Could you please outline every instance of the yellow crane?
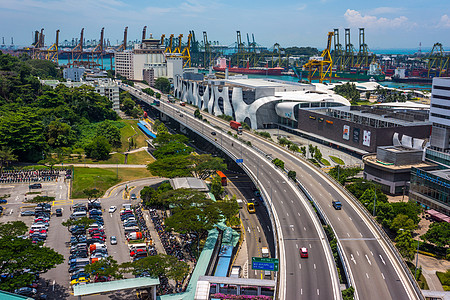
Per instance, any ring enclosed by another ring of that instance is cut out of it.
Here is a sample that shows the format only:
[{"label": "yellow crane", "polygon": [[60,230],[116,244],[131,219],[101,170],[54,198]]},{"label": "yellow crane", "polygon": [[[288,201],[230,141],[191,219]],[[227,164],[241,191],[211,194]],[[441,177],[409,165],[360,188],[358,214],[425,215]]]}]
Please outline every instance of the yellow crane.
[{"label": "yellow crane", "polygon": [[311,84],[312,79],[317,72],[319,72],[318,77],[319,75],[319,82],[322,83],[328,76],[331,83],[332,69],[332,65],[333,63],[330,52],[332,37],[334,36],[334,32],[328,32],[328,37],[327,46],[319,57],[311,57],[310,59],[303,67],[308,70],[308,79]]},{"label": "yellow crane", "polygon": [[56,40],[54,44],[47,49],[47,52],[46,59],[55,63],[58,64],[58,53],[59,35],[60,31],[59,28],[56,32]]}]

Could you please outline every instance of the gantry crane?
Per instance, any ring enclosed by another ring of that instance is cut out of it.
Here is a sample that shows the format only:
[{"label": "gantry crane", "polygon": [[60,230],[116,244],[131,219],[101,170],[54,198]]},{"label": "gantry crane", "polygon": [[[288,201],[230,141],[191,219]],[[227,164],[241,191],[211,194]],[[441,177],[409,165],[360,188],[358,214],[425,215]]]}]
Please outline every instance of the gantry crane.
[{"label": "gantry crane", "polygon": [[441,43],[435,43],[430,53],[426,59],[427,59],[428,76],[433,75],[437,77],[440,77],[445,75],[448,74],[449,60],[450,56],[446,55],[445,54],[443,47]]},{"label": "gantry crane", "polygon": [[69,56],[68,66],[79,66],[81,65],[83,50],[83,43],[84,29],[83,27],[81,31],[79,43],[73,48],[71,53],[71,57]]},{"label": "gantry crane", "polygon": [[330,53],[331,43],[332,38],[335,32],[328,32],[328,36],[327,47],[323,51],[320,57],[311,57],[310,59],[303,67],[308,70],[308,79],[311,84],[312,79],[317,71],[319,72],[318,77],[319,75],[319,82],[322,83],[328,76],[331,83],[333,61]]},{"label": "gantry crane", "polygon": [[55,63],[58,64],[58,54],[59,36],[60,31],[59,28],[56,32],[56,40],[54,44],[47,49],[47,52],[46,59]]},{"label": "gantry crane", "polygon": [[334,29],[334,50],[332,54],[333,64],[336,68],[336,70],[341,71],[343,70],[344,58],[344,51],[342,45],[341,43],[340,45],[339,33],[339,29]]},{"label": "gantry crane", "polygon": [[122,43],[116,50],[117,52],[124,51],[127,49],[127,35],[128,27],[125,27],[124,32],[124,38]]},{"label": "gantry crane", "polygon": [[345,44],[344,61],[343,65],[345,69],[350,68],[352,68],[354,65],[355,49],[352,43],[351,44],[350,32],[350,28],[345,28]]},{"label": "gantry crane", "polygon": [[359,53],[358,51],[355,67],[359,67],[359,68],[363,67],[367,68],[371,64],[375,62],[376,58],[375,54],[371,53],[370,52],[368,46],[365,42],[365,37],[364,28],[359,28]]},{"label": "gantry crane", "polygon": [[187,44],[183,49],[181,52],[182,57],[184,62],[183,67],[191,67],[191,53],[190,53],[192,34],[190,33],[189,32]]},{"label": "gantry crane", "polygon": [[93,62],[89,63],[89,57],[88,59],[88,63],[93,67],[101,67],[102,70],[103,68],[103,48],[104,32],[104,28],[101,29],[100,40],[98,44],[97,44],[95,48],[91,51],[92,61]]},{"label": "gantry crane", "polygon": [[204,51],[204,59],[203,61],[204,67],[209,67],[212,63],[211,59],[212,59],[211,49],[210,44],[208,40],[206,31],[203,31],[203,35]]}]

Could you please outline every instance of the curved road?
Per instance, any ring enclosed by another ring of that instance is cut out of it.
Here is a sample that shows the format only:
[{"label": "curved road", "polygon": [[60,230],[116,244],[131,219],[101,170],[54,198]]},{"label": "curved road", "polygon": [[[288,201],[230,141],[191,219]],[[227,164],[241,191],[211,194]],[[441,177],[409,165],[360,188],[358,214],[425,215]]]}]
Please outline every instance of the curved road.
[{"label": "curved road", "polygon": [[[338,277],[331,251],[319,221],[311,206],[294,184],[267,159],[253,149],[238,144],[234,138],[220,131],[216,130],[209,125],[193,117],[193,112],[183,107],[162,102],[161,106],[157,108],[167,115],[201,134],[226,152],[232,157],[244,159],[244,167],[254,178],[258,178],[262,193],[268,201],[265,205],[271,206],[273,212],[278,235],[280,266],[278,277],[280,282],[278,294],[280,299],[303,299],[307,300],[314,299],[341,299]],[[301,259],[299,253],[299,247],[307,247],[309,251],[309,259]],[[140,95],[130,90],[136,97],[150,103],[152,98]],[[216,136],[211,135],[211,131],[218,131]]]},{"label": "curved road", "polygon": [[[350,278],[355,289],[355,299],[381,299],[385,300],[410,299],[420,299],[407,275],[387,243],[381,236],[379,229],[374,226],[368,218],[346,193],[338,186],[332,183],[330,179],[308,163],[294,155],[290,152],[257,136],[244,132],[243,139],[251,141],[252,145],[267,153],[284,161],[286,169],[296,171],[298,180],[305,186],[314,200],[319,205],[331,224],[342,247],[345,260],[349,269]],[[227,122],[208,115],[208,119],[213,125],[218,126],[226,133],[230,129]],[[280,218],[293,211],[280,201],[281,206],[276,208]],[[338,211],[333,208],[331,204],[332,198],[341,201],[344,209]],[[270,181],[263,179],[262,183],[265,187],[270,187]],[[290,241],[289,236],[286,236],[286,249],[289,249]],[[254,168],[259,162],[249,157]],[[293,287],[289,283],[287,287]],[[193,112],[193,108],[188,109]]]}]

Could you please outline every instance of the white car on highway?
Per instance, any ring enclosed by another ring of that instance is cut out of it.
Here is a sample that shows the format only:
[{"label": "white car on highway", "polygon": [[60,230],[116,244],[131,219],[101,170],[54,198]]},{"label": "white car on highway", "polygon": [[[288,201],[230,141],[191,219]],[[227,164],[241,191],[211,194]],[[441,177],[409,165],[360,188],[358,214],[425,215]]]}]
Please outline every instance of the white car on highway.
[{"label": "white car on highway", "polygon": [[111,206],[109,209],[109,213],[114,213],[117,209],[117,207],[115,206]]}]

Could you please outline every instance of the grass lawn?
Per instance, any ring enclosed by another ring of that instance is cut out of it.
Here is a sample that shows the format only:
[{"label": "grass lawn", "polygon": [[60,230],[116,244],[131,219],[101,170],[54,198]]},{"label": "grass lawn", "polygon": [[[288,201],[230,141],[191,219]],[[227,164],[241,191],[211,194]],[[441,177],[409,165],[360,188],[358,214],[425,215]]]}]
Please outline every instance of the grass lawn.
[{"label": "grass lawn", "polygon": [[131,153],[128,155],[127,164],[148,164],[155,161],[155,159],[151,156],[149,155],[147,151],[141,151],[137,152]]},{"label": "grass lawn", "polygon": [[345,164],[343,160],[337,157],[333,156],[329,155],[331,156],[329,156],[332,161],[340,165],[344,165]]},{"label": "grass lawn", "polygon": [[438,277],[443,287],[444,291],[450,291],[450,270],[447,270],[447,272],[436,272],[436,274]]},{"label": "grass lawn", "polygon": [[137,133],[138,134],[134,136],[134,139],[137,145],[136,147],[138,148],[142,147],[147,146],[146,137],[142,132],[137,126],[138,120],[122,120],[122,122],[127,125],[121,129],[121,136],[122,146],[119,152],[123,152],[128,150],[129,142],[128,143],[128,138],[132,136]]},{"label": "grass lawn", "polygon": [[321,162],[322,164],[326,166],[330,166],[331,165],[329,161],[327,159],[323,158],[322,157]]},{"label": "grass lawn", "polygon": [[[97,168],[88,168],[76,167],[74,170],[74,177],[72,189],[72,198],[85,198],[83,190],[91,188],[96,188],[104,193],[109,188],[121,182],[153,176],[148,170],[143,168],[107,168],[103,169]],[[119,176],[117,178],[117,171]]]}]

